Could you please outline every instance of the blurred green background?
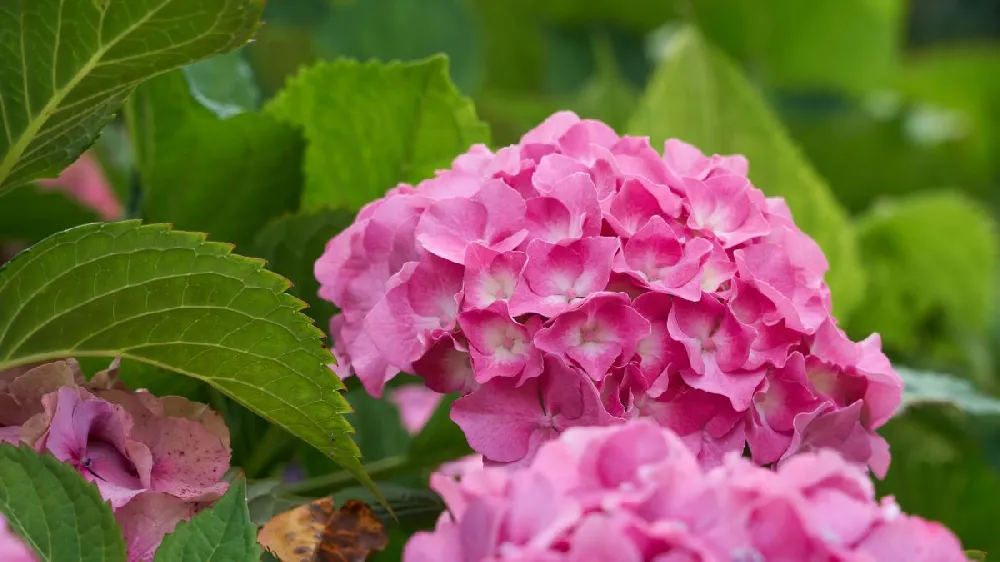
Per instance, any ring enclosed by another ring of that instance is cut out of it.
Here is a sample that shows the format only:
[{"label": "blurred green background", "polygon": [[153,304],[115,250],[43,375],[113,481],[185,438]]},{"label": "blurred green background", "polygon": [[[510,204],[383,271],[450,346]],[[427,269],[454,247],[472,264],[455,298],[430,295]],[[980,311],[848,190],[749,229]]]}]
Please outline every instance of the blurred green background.
[{"label": "blurred green background", "polygon": [[[678,136],[709,152],[744,152],[750,157],[750,177],[766,194],[786,196],[799,224],[820,242],[831,261],[835,307],[842,326],[857,340],[878,331],[894,364],[962,377],[985,394],[1000,394],[1000,325],[998,267],[1000,203],[1000,0],[269,0],[258,39],[232,56],[217,57],[155,80],[129,103],[129,124],[118,123],[103,135],[94,149],[130,214],[210,232],[214,238],[237,243],[237,251],[271,258],[272,267],[296,281],[308,301],[310,266],[326,240],[349,220],[348,208],[305,221],[271,222],[275,215],[296,210],[302,148],[298,135],[254,113],[305,65],[337,57],[413,61],[442,52],[448,56],[452,80],[492,130],[492,145],[507,145],[557,109],[604,120],[620,131],[651,136],[658,147],[667,136]],[[952,525],[968,548],[1000,551],[1000,424],[995,417],[973,415],[959,408],[917,404],[883,430],[892,445],[893,465],[878,491],[897,496],[903,508]],[[0,198],[0,260],[13,239],[28,242],[89,219],[87,213],[57,192],[36,192],[29,186]],[[353,391],[350,397],[361,413],[353,417],[367,461],[377,461],[410,444],[385,404]],[[262,420],[236,410],[227,415],[231,425],[244,422],[250,443],[235,443],[236,459],[253,476],[274,475],[290,446],[280,432],[266,433]],[[231,194],[212,186],[257,180],[259,167],[278,183],[260,188],[271,195],[250,210],[230,206]],[[242,177],[231,177],[212,160],[243,157]],[[332,470],[305,450],[299,454],[310,476]],[[157,149],[171,145],[201,147],[195,160],[175,149],[156,161]],[[158,119],[187,127],[178,133],[149,125]],[[217,214],[228,207],[243,218],[222,223]],[[324,327],[331,309],[314,306],[317,322]],[[205,389],[169,386],[170,392],[199,393]]]}]

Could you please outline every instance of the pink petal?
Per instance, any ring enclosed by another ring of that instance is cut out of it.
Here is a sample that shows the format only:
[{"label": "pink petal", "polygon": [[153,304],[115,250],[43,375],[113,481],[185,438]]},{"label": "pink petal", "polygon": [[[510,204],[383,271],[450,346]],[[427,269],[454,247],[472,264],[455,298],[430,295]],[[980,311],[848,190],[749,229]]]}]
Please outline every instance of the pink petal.
[{"label": "pink petal", "polygon": [[530,131],[524,134],[521,138],[521,144],[554,144],[572,126],[580,122],[580,118],[574,113],[570,111],[560,111],[550,116],[540,124]]},{"label": "pink petal", "polygon": [[532,342],[532,333],[524,326],[513,320],[508,314],[505,306],[500,303],[488,309],[464,312],[459,318],[462,333],[468,338],[476,380],[483,384],[496,377],[515,378],[521,381],[538,376],[542,370],[542,357]]},{"label": "pink petal", "polygon": [[535,345],[542,350],[576,363],[595,381],[602,380],[616,361],[625,361],[632,357],[639,342],[651,332],[650,323],[632,308],[627,297],[618,293],[599,293],[586,300],[583,304],[556,317],[551,325],[541,330],[535,337]]},{"label": "pink petal", "polygon": [[516,251],[501,253],[480,244],[470,244],[466,250],[464,278],[463,282],[465,305],[474,308],[485,308],[498,301],[508,301],[513,294],[518,283],[527,258],[526,254]]},{"label": "pink petal", "polygon": [[154,558],[155,552],[165,536],[173,531],[178,523],[190,519],[194,514],[194,504],[187,503],[165,493],[155,492],[146,492],[139,495],[126,505],[116,511],[115,516],[121,526],[125,539],[129,562],[151,562]]},{"label": "pink petal", "polygon": [[414,374],[422,377],[426,386],[435,392],[444,393],[458,392],[464,395],[475,390],[479,386],[475,379],[469,352],[465,345],[461,345],[450,335],[445,335],[435,341],[424,355],[413,363]]},{"label": "pink petal", "polygon": [[671,294],[692,301],[699,301],[702,293],[701,284],[701,271],[713,248],[712,243],[702,238],[696,238],[683,245],[673,229],[660,216],[654,216],[629,240],[615,261],[614,270],[621,273],[627,273],[634,276],[644,285],[653,290]]},{"label": "pink petal", "polygon": [[411,435],[416,435],[427,423],[443,399],[443,395],[422,386],[413,384],[393,389],[389,396],[389,400],[394,404],[399,411],[402,424]]},{"label": "pink petal", "polygon": [[725,248],[731,248],[749,240],[768,234],[771,229],[762,212],[765,204],[763,198],[750,190],[750,184],[745,177],[730,175],[723,175],[700,181],[692,179],[685,180],[685,191],[688,196],[691,213],[687,224],[690,228],[702,231],[719,239]]},{"label": "pink petal", "polygon": [[9,529],[7,523],[2,514],[0,514],[0,560],[7,562],[38,562],[38,558],[22,539]]},{"label": "pink petal", "polygon": [[620,191],[610,199],[605,218],[619,236],[626,237],[632,236],[640,229],[653,217],[677,217],[680,212],[680,203],[678,198],[670,192],[661,190],[656,190],[654,186],[649,186],[641,180],[636,178],[626,179]]},{"label": "pink petal", "polygon": [[527,261],[523,271],[523,277],[510,301],[510,313],[516,317],[528,313],[537,313],[549,317],[557,315],[590,295],[604,290],[610,280],[612,259],[619,246],[618,239],[607,237],[597,237],[577,240],[567,244],[552,244],[539,240],[532,241],[527,248]]}]

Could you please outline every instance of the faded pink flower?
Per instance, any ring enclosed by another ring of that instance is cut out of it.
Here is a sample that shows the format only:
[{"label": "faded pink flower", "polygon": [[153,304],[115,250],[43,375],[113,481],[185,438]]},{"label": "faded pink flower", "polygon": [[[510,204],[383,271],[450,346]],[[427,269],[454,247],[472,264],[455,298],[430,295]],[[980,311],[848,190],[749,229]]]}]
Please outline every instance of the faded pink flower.
[{"label": "faded pink flower", "polygon": [[402,562],[537,562],[644,562],[821,561],[838,562],[965,562],[960,542],[943,526],[901,513],[890,497],[876,502],[874,489],[864,470],[829,450],[798,455],[772,472],[732,453],[718,467],[705,469],[681,438],[649,420],[634,420],[617,427],[572,428],[539,447],[532,461],[517,466],[485,467],[472,460],[444,468],[431,477],[431,485],[448,505],[433,531],[414,534],[404,548]]},{"label": "faded pink flower", "polygon": [[37,562],[38,558],[30,549],[21,538],[14,534],[8,527],[3,514],[0,514],[0,560],[7,562]]},{"label": "faded pink flower", "polygon": [[796,226],[784,200],[767,197],[747,179],[748,163],[742,156],[708,156],[679,140],[667,140],[662,156],[643,138],[618,135],[605,124],[560,111],[523,136],[520,143],[493,152],[479,144],[454,160],[452,168],[416,186],[400,185],[360,211],[354,224],[332,240],[315,266],[321,296],[341,308],[330,323],[340,376],[356,374],[370,394],[380,395],[386,382],[400,372],[416,374],[435,392],[461,394],[451,411],[472,445],[489,462],[527,462],[540,444],[572,425],[615,424],[644,415],[677,432],[702,463],[717,466],[728,452],[749,450],[757,463],[784,463],[796,452],[831,448],[881,474],[888,462],[887,444],[875,433],[901,402],[901,382],[882,353],[878,336],[852,343],[837,327],[824,277],[829,265],[817,244]]},{"label": "faded pink flower", "polygon": [[443,395],[421,386],[415,385],[409,385],[393,389],[388,398],[398,409],[403,427],[411,434],[415,435],[420,432],[430,419],[443,398]]},{"label": "faded pink flower", "polygon": [[75,361],[68,360],[0,373],[0,404],[6,417],[0,420],[0,440],[21,442],[71,465],[87,480],[95,484],[104,499],[110,503],[123,528],[131,562],[150,560],[163,537],[178,523],[221,497],[229,486],[221,480],[229,465],[229,433],[221,419],[205,406],[177,397],[156,398],[147,392],[128,392],[114,382],[116,366],[97,374],[89,383],[85,382]]},{"label": "faded pink flower", "polygon": [[120,219],[123,213],[123,209],[96,158],[89,152],[85,152],[81,157],[63,171],[61,175],[54,179],[44,179],[38,181],[38,187],[45,189],[63,191],[77,200],[83,205],[95,211],[103,220],[112,221]]}]

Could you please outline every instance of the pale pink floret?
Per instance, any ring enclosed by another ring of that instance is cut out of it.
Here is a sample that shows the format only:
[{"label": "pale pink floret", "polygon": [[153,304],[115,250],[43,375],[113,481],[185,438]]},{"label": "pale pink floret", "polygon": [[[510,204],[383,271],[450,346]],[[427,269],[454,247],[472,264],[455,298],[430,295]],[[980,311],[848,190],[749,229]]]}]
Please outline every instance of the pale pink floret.
[{"label": "pale pink floret", "polygon": [[[321,296],[342,309],[331,321],[338,375],[356,374],[370,393],[379,396],[386,382],[402,370],[420,376],[431,390],[471,395],[452,409],[474,447],[491,462],[527,462],[534,449],[521,423],[527,389],[551,384],[542,367],[558,363],[574,386],[584,380],[602,412],[586,423],[609,424],[645,415],[674,430],[706,466],[719,465],[726,454],[749,446],[751,457],[762,463],[785,463],[795,452],[831,448],[882,473],[888,461],[887,447],[874,432],[898,407],[901,385],[875,337],[854,344],[837,329],[825,276],[829,267],[821,248],[796,226],[784,200],[767,197],[748,180],[748,162],[741,156],[707,155],[680,140],[667,140],[662,156],[642,137],[620,136],[604,124],[559,111],[523,137],[520,143],[493,152],[479,144],[454,160],[453,167],[414,187],[401,184],[359,212],[356,223],[332,240],[315,267]],[[632,533],[627,522],[615,520],[622,533]],[[535,400],[534,414],[548,411]]]},{"label": "pale pink floret", "polygon": [[16,535],[9,529],[4,516],[0,513],[0,560],[7,562],[37,562],[38,558],[25,543],[21,538]]},{"label": "pale pink floret", "polygon": [[404,549],[402,562],[526,562],[643,562],[824,561],[855,562],[965,562],[960,542],[943,526],[901,513],[889,497],[879,503],[864,471],[831,451],[801,454],[772,472],[734,454],[714,468],[705,468],[677,435],[646,420],[635,420],[617,427],[569,429],[555,439],[541,445],[533,460],[516,466],[488,467],[467,463],[459,470],[448,469],[432,476],[431,484],[448,505],[433,531],[414,534]]},{"label": "pale pink floret", "polygon": [[428,422],[442,400],[443,395],[418,385],[407,385],[393,389],[388,398],[398,409],[403,427],[412,435],[418,434]]},{"label": "pale pink floret", "polygon": [[116,196],[111,184],[105,175],[96,157],[90,152],[85,152],[81,157],[64,170],[57,178],[39,180],[38,184],[42,189],[63,191],[97,213],[102,220],[110,221],[119,220],[123,213],[123,208]]}]

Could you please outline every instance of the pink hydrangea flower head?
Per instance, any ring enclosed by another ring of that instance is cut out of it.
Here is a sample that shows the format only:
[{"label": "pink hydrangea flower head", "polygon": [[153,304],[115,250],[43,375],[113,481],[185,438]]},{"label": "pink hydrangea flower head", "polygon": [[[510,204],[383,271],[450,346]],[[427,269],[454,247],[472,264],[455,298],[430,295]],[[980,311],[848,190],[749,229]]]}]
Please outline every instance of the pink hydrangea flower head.
[{"label": "pink hydrangea flower head", "polygon": [[0,513],[0,560],[7,562],[37,562],[38,558],[30,549],[21,538],[16,535],[10,530],[4,517]]},{"label": "pink hydrangea flower head", "polygon": [[[452,416],[487,463],[525,463],[542,443],[574,425],[615,425],[635,417],[649,417],[675,431],[705,465],[719,465],[727,453],[746,449],[758,463],[785,462],[793,453],[830,448],[881,473],[889,459],[886,445],[875,433],[901,402],[901,382],[882,352],[877,335],[855,344],[837,328],[825,275],[829,267],[821,248],[797,227],[784,200],[766,197],[748,178],[748,162],[741,156],[707,155],[680,140],[668,140],[661,155],[642,137],[620,136],[603,123],[560,111],[523,136],[519,143],[494,152],[479,144],[454,160],[453,166],[416,186],[400,185],[359,212],[356,222],[332,240],[314,268],[322,296],[341,309],[330,322],[339,376],[357,375],[370,393],[380,395],[386,382],[401,371],[417,375],[436,393],[460,392]],[[628,535],[630,526],[617,520],[608,523]]]},{"label": "pink hydrangea flower head", "polygon": [[890,497],[879,502],[864,470],[830,450],[798,455],[773,472],[737,455],[728,455],[721,465],[706,469],[680,437],[648,419],[637,419],[615,427],[576,427],[541,445],[532,461],[515,466],[491,467],[467,461],[432,475],[431,484],[448,505],[433,531],[414,534],[404,549],[403,562],[531,561],[564,562],[620,561],[624,562],[661,561],[721,562],[769,560],[782,561],[817,560],[851,562],[965,562],[960,542],[943,526],[901,513]]}]

